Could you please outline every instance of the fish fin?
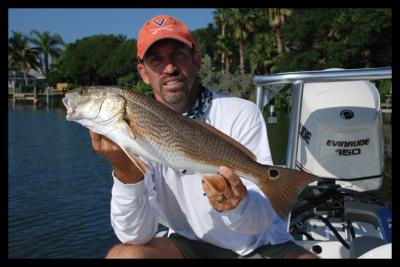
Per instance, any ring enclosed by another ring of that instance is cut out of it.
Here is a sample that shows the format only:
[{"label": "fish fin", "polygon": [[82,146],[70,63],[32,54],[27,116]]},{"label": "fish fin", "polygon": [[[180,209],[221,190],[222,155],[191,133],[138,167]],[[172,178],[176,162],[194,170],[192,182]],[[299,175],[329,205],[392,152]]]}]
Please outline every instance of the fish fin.
[{"label": "fish fin", "polygon": [[127,108],[127,112],[123,118],[124,122],[126,123],[130,130],[129,132],[130,136],[134,139],[138,137],[142,137],[138,128],[134,122],[135,121],[131,118],[129,110]]},{"label": "fish fin", "polygon": [[[126,147],[120,146],[121,148],[130,159],[135,165],[144,175],[146,174],[146,170],[145,165],[137,156],[133,151],[132,153],[128,147]],[[129,121],[125,118],[124,117],[124,122],[120,124],[118,124],[119,126],[120,131],[124,134],[128,135],[131,139],[136,139],[135,134],[130,126]]]},{"label": "fish fin", "polygon": [[214,127],[206,123],[201,121],[198,121],[192,120],[197,123],[204,128],[209,131],[221,138],[227,142],[235,146],[236,147],[248,156],[255,161],[256,161],[256,156],[246,147],[231,137],[220,131]]},{"label": "fish fin", "polygon": [[146,174],[146,170],[144,162],[137,157],[134,153],[130,153],[129,150],[123,147],[120,148],[125,152],[125,153],[131,160],[135,165],[144,175]]},{"label": "fish fin", "polygon": [[286,219],[291,209],[295,203],[298,196],[303,189],[310,183],[314,181],[318,180],[318,176],[305,172],[291,169],[276,167],[268,166],[264,166],[267,172],[267,176],[258,185],[266,196],[267,196],[273,207],[276,212],[281,218]]},{"label": "fish fin", "polygon": [[211,175],[203,175],[203,180],[208,184],[214,188],[217,192],[221,193],[225,191],[227,185],[227,181],[226,180],[223,176],[215,174]]},{"label": "fish fin", "polygon": [[128,128],[130,129],[126,131],[130,138],[134,140],[135,139],[137,138],[132,127],[130,126],[129,121],[128,123],[125,119]]}]

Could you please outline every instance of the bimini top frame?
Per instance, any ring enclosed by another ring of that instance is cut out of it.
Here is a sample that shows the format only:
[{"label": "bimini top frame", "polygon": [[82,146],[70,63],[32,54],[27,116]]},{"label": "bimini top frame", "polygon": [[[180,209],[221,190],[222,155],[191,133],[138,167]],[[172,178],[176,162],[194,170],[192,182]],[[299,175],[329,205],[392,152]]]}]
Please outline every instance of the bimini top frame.
[{"label": "bimini top frame", "polygon": [[384,67],[382,68],[350,69],[334,69],[319,71],[290,72],[286,73],[281,73],[269,75],[257,75],[252,79],[257,91],[256,105],[262,110],[267,103],[281,90],[287,86],[290,86],[292,91],[292,99],[288,139],[286,167],[294,169],[297,150],[297,133],[299,132],[299,128],[301,105],[301,101],[304,83],[321,82],[355,81],[358,80],[373,80],[392,79],[392,67]]}]

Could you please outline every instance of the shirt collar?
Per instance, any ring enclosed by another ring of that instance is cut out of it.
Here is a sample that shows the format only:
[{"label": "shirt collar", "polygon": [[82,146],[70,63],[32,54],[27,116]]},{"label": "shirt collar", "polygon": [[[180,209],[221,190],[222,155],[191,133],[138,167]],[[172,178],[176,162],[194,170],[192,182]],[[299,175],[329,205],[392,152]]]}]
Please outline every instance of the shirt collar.
[{"label": "shirt collar", "polygon": [[181,114],[182,116],[191,118],[197,120],[202,120],[203,116],[208,110],[210,106],[213,96],[213,95],[212,91],[207,88],[203,86],[201,86],[201,90],[198,98],[189,110],[186,111]]}]

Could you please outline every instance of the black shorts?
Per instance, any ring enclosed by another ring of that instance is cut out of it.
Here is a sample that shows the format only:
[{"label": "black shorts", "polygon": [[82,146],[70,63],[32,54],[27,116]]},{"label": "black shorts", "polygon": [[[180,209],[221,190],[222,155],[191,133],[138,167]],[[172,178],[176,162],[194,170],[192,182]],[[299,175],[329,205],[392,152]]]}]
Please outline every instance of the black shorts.
[{"label": "black shorts", "polygon": [[307,253],[308,251],[304,248],[298,245],[294,241],[289,241],[281,244],[269,245],[264,245],[258,248],[250,254],[243,256],[241,256],[231,250],[222,248],[200,240],[191,240],[184,237],[178,234],[174,233],[169,236],[169,240],[171,240],[177,246],[184,258],[222,258],[251,259],[265,259],[282,258],[289,252],[297,251]]}]

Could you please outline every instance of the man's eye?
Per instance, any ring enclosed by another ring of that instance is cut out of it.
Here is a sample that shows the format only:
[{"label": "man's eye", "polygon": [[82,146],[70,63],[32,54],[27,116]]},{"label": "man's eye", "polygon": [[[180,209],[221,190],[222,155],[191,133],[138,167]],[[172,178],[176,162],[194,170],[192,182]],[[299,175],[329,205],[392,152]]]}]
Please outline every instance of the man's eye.
[{"label": "man's eye", "polygon": [[153,65],[157,65],[161,63],[162,62],[161,58],[157,57],[153,58],[150,59],[150,64]]},{"label": "man's eye", "polygon": [[186,54],[183,52],[178,52],[173,54],[173,58],[177,59],[181,59],[186,57]]}]

